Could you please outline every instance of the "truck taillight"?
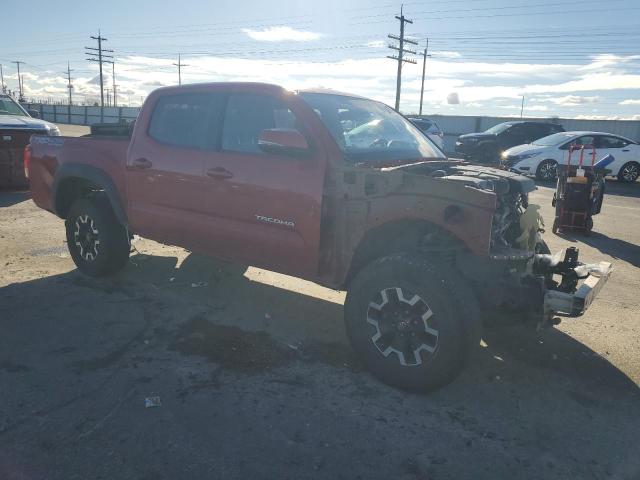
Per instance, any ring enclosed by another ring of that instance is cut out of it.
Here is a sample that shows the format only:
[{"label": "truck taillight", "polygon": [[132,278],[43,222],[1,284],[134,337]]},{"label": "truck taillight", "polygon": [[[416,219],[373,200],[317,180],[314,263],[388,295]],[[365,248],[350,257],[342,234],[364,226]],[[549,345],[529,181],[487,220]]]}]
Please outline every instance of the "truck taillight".
[{"label": "truck taillight", "polygon": [[26,179],[29,179],[29,172],[31,157],[31,152],[30,147],[28,144],[24,149],[23,154],[23,158],[24,172]]}]

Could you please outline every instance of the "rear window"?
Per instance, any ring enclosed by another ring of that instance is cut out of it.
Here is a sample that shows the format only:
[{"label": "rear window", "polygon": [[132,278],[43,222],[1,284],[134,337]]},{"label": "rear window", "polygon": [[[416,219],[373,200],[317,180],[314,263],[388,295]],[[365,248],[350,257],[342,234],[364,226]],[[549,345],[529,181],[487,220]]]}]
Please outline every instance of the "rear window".
[{"label": "rear window", "polygon": [[200,149],[213,146],[218,131],[220,112],[222,111],[223,95],[194,93],[188,94],[169,95],[160,98],[156,104],[152,116],[148,132],[149,136],[159,142],[174,146]]}]

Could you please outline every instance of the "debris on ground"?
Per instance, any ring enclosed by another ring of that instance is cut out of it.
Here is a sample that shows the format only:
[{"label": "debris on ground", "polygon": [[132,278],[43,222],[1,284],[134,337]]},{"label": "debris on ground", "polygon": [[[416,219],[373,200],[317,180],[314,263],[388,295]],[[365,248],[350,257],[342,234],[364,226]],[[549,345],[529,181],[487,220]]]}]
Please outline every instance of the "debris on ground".
[{"label": "debris on ground", "polygon": [[145,408],[161,407],[161,400],[159,396],[153,396],[151,397],[146,397],[145,400]]},{"label": "debris on ground", "polygon": [[206,282],[198,282],[194,283],[191,283],[191,287],[193,288],[204,287],[208,286],[208,283]]}]

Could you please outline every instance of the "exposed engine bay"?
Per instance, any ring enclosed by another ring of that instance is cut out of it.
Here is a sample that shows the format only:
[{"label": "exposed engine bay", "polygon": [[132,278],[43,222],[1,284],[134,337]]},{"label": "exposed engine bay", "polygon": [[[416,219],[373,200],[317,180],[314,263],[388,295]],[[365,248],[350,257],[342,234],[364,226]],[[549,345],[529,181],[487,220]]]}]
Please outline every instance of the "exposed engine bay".
[{"label": "exposed engine bay", "polygon": [[[430,162],[413,166],[407,169],[414,173],[420,173],[450,181],[460,182],[474,188],[494,192],[497,197],[496,210],[493,217],[491,232],[491,251],[496,252],[517,249],[533,251],[535,249],[537,228],[534,224],[534,211],[537,212],[537,207],[532,209],[527,222],[523,226],[521,220],[529,207],[528,194],[536,188],[534,181],[518,174],[488,167],[463,164],[459,162]],[[531,234],[530,229],[535,229]]]}]

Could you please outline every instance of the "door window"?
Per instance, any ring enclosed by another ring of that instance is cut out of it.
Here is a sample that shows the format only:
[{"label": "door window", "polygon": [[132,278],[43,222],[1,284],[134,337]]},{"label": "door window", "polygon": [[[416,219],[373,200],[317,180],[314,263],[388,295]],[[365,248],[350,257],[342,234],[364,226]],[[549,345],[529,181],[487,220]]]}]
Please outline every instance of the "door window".
[{"label": "door window", "polygon": [[264,153],[260,148],[258,142],[260,134],[263,130],[277,128],[298,129],[298,123],[294,114],[283,102],[273,97],[256,94],[230,94],[225,114],[222,138],[222,149],[226,151],[260,154]]},{"label": "door window", "polygon": [[587,149],[592,147],[595,143],[595,139],[594,136],[586,135],[588,136],[583,136],[579,137],[564,145],[561,149],[568,150],[571,145],[573,145],[576,147],[585,146]]},{"label": "door window", "polygon": [[597,148],[606,149],[611,149],[622,148],[628,145],[628,142],[618,137],[606,136],[601,136],[596,139],[597,144]]},{"label": "door window", "polygon": [[169,95],[160,98],[156,104],[151,119],[148,132],[150,137],[164,144],[180,147],[203,149],[208,148],[215,148],[220,121],[224,96],[219,94],[201,93]]}]

